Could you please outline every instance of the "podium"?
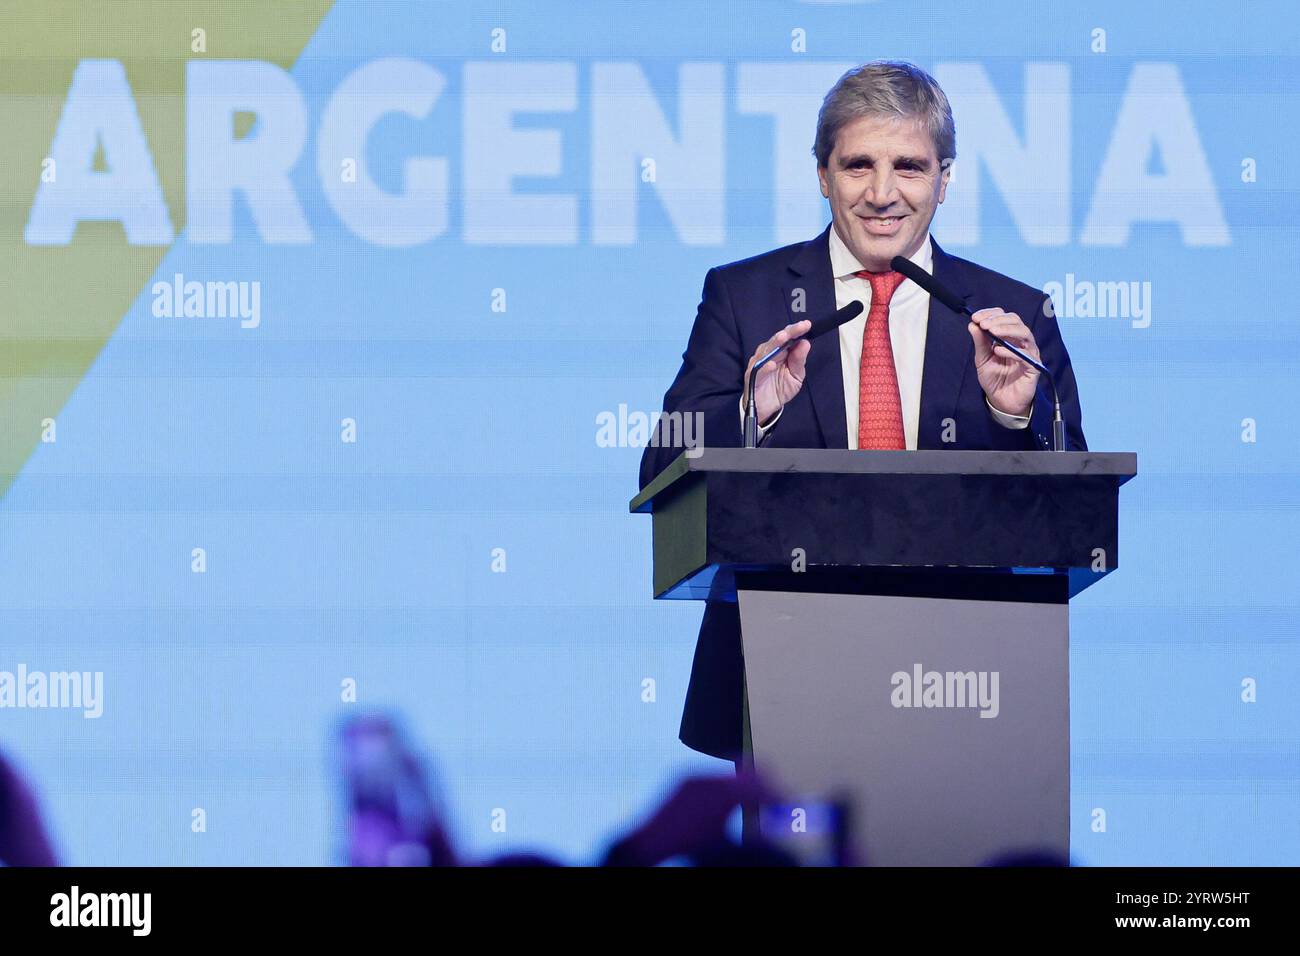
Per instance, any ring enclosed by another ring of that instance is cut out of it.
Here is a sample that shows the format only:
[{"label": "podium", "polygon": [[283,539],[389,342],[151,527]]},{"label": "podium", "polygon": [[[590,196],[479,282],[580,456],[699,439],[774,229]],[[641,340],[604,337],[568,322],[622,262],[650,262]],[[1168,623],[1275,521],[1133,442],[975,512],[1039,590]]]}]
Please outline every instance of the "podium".
[{"label": "podium", "polygon": [[849,808],[850,836],[859,862],[875,865],[978,865],[1002,854],[1037,850],[1068,857],[1070,821],[1068,600],[1119,567],[1118,488],[1137,473],[1133,453],[707,448],[684,452],[631,501],[630,511],[652,515],[654,596],[658,599],[738,601],[745,674],[744,759],[795,801],[841,801]]}]

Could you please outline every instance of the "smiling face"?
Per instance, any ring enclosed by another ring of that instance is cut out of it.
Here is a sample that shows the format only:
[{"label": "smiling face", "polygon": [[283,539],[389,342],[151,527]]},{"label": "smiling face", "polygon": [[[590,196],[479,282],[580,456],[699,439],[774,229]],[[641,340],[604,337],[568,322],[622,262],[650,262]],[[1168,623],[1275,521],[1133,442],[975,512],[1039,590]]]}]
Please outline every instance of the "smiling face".
[{"label": "smiling face", "polygon": [[913,117],[867,116],[852,120],[839,129],[825,167],[817,168],[822,194],[829,200],[835,229],[848,248],[869,272],[888,271],[893,256],[911,257],[924,242],[937,207],[944,199],[950,170],[941,167],[933,140],[920,121]]}]

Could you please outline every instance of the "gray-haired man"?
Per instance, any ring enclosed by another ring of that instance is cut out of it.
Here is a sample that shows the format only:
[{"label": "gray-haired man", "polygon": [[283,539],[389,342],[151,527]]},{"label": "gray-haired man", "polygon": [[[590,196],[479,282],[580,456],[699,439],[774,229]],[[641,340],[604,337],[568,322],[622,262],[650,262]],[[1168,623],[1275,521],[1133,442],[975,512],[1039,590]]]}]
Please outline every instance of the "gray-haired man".
[{"label": "gray-haired man", "polygon": [[[1057,379],[1069,449],[1086,449],[1075,379],[1048,298],[1035,288],[943,252],[929,235],[930,223],[946,195],[956,150],[954,122],[947,97],[931,76],[909,63],[875,62],[850,71],[828,92],[818,118],[814,150],[818,180],[830,207],[832,226],[814,239],[710,270],[680,371],[664,399],[665,412],[695,413],[703,423],[703,444],[714,447],[741,445],[741,399],[754,359],[808,329],[808,320],[860,300],[865,311],[831,338],[799,343],[760,370],[756,390],[760,438],[763,446],[889,449],[1048,449],[1051,439],[1052,403],[1037,387],[1038,374],[988,338],[995,334],[1045,363]],[[710,601],[702,622],[681,728],[681,739],[695,750],[734,760],[740,754],[743,669],[736,604]],[[977,310],[969,322],[890,269],[891,260],[900,255],[913,261]],[[672,448],[649,446],[642,459],[640,478],[643,487],[677,456]]]}]

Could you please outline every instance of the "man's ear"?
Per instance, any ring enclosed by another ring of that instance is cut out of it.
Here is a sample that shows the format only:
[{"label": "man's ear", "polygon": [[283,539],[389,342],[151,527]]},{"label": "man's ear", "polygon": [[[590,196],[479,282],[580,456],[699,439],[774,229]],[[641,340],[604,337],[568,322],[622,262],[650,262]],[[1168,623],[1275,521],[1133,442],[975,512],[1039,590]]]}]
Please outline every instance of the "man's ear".
[{"label": "man's ear", "polygon": [[822,197],[829,199],[829,189],[826,174],[826,168],[819,164],[817,168],[817,171]]},{"label": "man's ear", "polygon": [[938,203],[942,205],[946,196],[946,189],[951,177],[953,164],[953,160],[948,160],[941,170],[940,188],[938,195]]}]

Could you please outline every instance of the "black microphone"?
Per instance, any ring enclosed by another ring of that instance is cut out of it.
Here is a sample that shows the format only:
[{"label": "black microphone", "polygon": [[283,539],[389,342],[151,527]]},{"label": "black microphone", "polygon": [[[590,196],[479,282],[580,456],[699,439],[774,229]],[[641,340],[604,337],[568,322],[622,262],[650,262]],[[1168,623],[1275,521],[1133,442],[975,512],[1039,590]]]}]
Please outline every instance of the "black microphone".
[{"label": "black microphone", "polygon": [[970,316],[971,312],[964,301],[940,283],[929,273],[909,259],[897,255],[891,262],[891,269],[900,273],[920,286],[932,296],[953,311]]},{"label": "black microphone", "polygon": [[[973,317],[973,312],[961,298],[939,282],[930,274],[910,260],[902,256],[895,256],[891,262],[891,268],[911,280],[952,311],[967,317]],[[996,335],[986,332],[992,340],[1038,371],[1044,376],[1051,388],[1054,406],[1053,429],[1053,451],[1065,451],[1065,433],[1059,396],[1054,376],[1046,366]]]},{"label": "black microphone", "polygon": [[864,310],[863,303],[855,300],[837,311],[813,320],[808,331],[771,350],[754,364],[750,370],[744,429],[744,448],[757,448],[757,426],[755,400],[756,383],[758,370],[781,352],[790,348],[798,341],[814,339],[852,320]]},{"label": "black microphone", "polygon": [[789,341],[784,347],[788,348],[801,339],[812,340],[852,320],[864,311],[864,306],[860,301],[854,300],[844,307],[833,313],[812,321],[810,329],[803,335]]}]

